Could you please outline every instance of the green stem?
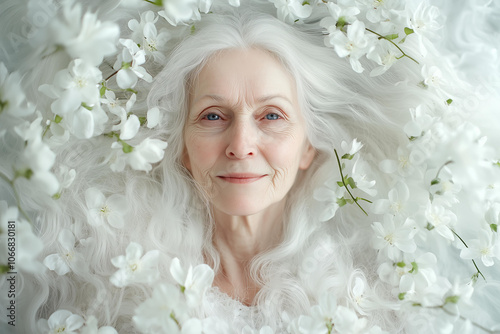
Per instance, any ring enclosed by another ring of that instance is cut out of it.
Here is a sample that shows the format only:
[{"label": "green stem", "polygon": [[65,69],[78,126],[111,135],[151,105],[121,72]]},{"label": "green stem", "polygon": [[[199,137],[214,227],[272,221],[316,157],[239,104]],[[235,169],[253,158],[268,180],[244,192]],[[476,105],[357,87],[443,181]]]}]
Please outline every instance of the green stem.
[{"label": "green stem", "polygon": [[380,34],[368,28],[365,28],[365,30],[379,36],[379,39],[383,39],[386,40],[395,46],[402,54],[402,56],[396,59],[399,59],[403,57],[406,57],[412,60],[417,64],[419,64],[419,62],[410,56],[405,53],[398,45],[391,40]]},{"label": "green stem", "polygon": [[[472,259],[473,264],[476,269],[478,274],[480,274],[482,278],[486,281],[485,277],[481,271],[479,269],[474,259]],[[463,243],[466,248],[470,248],[468,246],[462,238],[452,229],[450,229],[455,236]]]},{"label": "green stem", "polygon": [[367,212],[364,210],[358,202],[356,198],[353,196],[345,182],[342,170],[342,166],[337,152],[335,148],[334,150],[337,161],[341,177],[342,183],[344,187],[347,191],[351,197],[352,199],[361,210],[368,216]]},{"label": "green stem", "polygon": [[15,187],[14,182],[14,181],[9,179],[6,175],[1,172],[0,173],[0,178],[2,179],[10,185],[11,187],[16,201],[17,207],[19,211],[30,224],[33,225],[33,224],[30,218],[27,214],[22,208],[20,202],[20,198],[18,193]]}]

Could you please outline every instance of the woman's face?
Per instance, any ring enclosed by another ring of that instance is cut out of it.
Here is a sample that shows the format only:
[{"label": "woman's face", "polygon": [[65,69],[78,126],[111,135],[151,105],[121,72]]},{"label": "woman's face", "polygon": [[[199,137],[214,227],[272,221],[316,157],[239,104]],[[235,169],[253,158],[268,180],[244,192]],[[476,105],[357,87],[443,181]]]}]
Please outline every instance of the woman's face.
[{"label": "woman's face", "polygon": [[204,66],[192,87],[189,104],[189,112],[184,131],[185,147],[183,162],[194,178],[206,191],[213,206],[218,210],[230,215],[245,216],[261,212],[273,204],[282,201],[294,183],[298,170],[308,168],[314,156],[314,149],[310,146],[306,137],[305,123],[298,104],[295,83],[292,77],[272,55],[259,49],[229,49],[216,55]]}]

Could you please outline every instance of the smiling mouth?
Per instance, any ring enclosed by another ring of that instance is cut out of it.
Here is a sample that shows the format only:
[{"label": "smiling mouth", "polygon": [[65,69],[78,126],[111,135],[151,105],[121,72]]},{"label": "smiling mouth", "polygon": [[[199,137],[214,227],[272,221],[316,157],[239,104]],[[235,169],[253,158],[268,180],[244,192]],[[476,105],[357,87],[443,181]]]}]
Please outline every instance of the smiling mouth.
[{"label": "smiling mouth", "polygon": [[222,180],[226,182],[240,184],[246,184],[255,182],[266,176],[267,175],[256,174],[240,173],[236,173],[234,174],[230,174],[218,176],[217,177]]}]

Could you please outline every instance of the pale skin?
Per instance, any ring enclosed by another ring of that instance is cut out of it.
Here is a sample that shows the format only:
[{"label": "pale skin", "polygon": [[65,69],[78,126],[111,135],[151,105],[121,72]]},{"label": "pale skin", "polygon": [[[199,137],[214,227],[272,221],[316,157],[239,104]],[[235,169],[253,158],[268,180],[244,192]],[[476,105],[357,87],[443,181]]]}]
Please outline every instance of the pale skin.
[{"label": "pale skin", "polygon": [[193,84],[190,96],[189,112],[184,131],[185,151],[183,162],[194,178],[202,187],[210,199],[215,225],[213,241],[220,254],[222,268],[216,273],[214,284],[223,292],[247,305],[251,305],[260,287],[249,277],[249,264],[256,255],[274,247],[279,243],[282,230],[283,213],[287,194],[295,181],[297,173],[308,168],[313,160],[315,152],[307,139],[304,120],[297,99],[295,81],[275,57],[262,49],[226,49],[210,59]]}]

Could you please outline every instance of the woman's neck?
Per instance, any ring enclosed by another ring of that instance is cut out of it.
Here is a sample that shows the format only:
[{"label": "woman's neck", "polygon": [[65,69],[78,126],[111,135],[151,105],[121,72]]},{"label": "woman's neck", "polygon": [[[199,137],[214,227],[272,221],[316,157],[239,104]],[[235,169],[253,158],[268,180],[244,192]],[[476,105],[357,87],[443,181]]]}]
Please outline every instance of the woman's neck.
[{"label": "woman's neck", "polygon": [[250,276],[249,270],[252,259],[257,255],[276,246],[279,242],[281,237],[284,206],[285,200],[268,207],[265,211],[249,216],[230,216],[214,209],[215,229],[213,242],[220,255],[221,268],[215,277],[214,283],[221,291],[249,306],[259,290],[259,286]]}]

